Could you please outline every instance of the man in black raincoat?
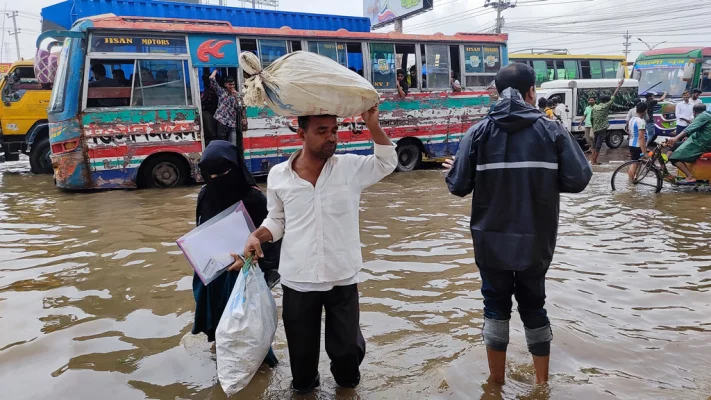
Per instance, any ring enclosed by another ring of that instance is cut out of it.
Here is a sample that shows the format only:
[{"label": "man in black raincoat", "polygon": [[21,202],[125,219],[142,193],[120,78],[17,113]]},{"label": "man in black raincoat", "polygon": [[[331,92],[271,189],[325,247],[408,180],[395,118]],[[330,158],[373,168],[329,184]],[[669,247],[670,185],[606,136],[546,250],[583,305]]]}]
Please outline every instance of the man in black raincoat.
[{"label": "man in black raincoat", "polygon": [[516,297],[519,313],[524,324],[528,349],[532,353],[538,384],[547,382],[552,333],[545,308],[545,276],[552,259],[556,242],[560,192],[576,193],[584,190],[591,178],[592,171],[576,141],[558,122],[548,119],[536,108],[535,73],[531,67],[517,62],[500,70],[494,82],[501,99],[491,107],[488,116],[471,128],[463,138],[456,157],[445,164],[449,170],[446,180],[451,193],[463,197],[473,192],[471,228],[477,265],[480,271],[484,301],[484,320],[483,337],[486,345],[491,380],[504,382],[506,350],[509,340],[509,322],[512,306],[512,295]]}]

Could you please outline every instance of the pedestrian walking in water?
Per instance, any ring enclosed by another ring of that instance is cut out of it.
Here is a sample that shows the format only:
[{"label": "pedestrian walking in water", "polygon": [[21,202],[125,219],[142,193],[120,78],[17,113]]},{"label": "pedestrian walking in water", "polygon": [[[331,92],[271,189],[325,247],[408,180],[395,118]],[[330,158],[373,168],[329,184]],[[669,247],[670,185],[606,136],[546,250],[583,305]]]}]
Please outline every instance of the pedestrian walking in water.
[{"label": "pedestrian walking in water", "polygon": [[592,109],[596,102],[595,97],[589,97],[588,100],[588,106],[584,109],[583,115],[581,119],[581,123],[584,127],[584,138],[589,148],[584,153],[591,153],[594,145],[594,141],[592,127],[592,119],[591,121],[592,113]]},{"label": "pedestrian walking in water", "polygon": [[360,383],[359,367],[365,355],[365,343],[359,323],[358,273],[362,266],[361,244],[359,236],[359,212],[361,192],[393,172],[397,164],[395,147],[379,125],[377,106],[362,115],[374,143],[374,156],[361,156],[349,154],[334,155],[337,144],[338,122],[335,116],[310,116],[298,118],[298,135],[304,146],[291,156],[289,160],[273,167],[267,181],[268,216],[261,225],[250,237],[245,248],[245,255],[253,255],[260,259],[264,253],[261,246],[279,239],[283,240],[280,270],[284,295],[283,300],[283,318],[293,378],[292,387],[297,393],[308,393],[320,384],[318,367],[320,347],[322,312],[325,308],[325,349],[331,361],[331,371],[339,387],[352,388]]},{"label": "pedestrian walking in water", "polygon": [[592,107],[591,117],[592,127],[594,134],[594,146],[591,158],[592,165],[599,165],[598,158],[603,144],[606,140],[608,135],[608,130],[610,126],[609,119],[609,115],[616,96],[624,82],[624,78],[620,80],[620,81],[612,96],[600,96],[600,102]]},{"label": "pedestrian walking in water", "polygon": [[[206,147],[199,164],[201,174],[206,183],[199,193],[196,208],[196,225],[200,225],[238,202],[242,201],[254,224],[260,225],[267,216],[267,201],[239,156],[237,147],[230,143],[220,140],[214,140]],[[236,281],[242,265],[241,262],[231,267],[206,286],[202,282],[196,273],[193,279],[193,292],[196,303],[196,308],[192,333],[197,334],[201,332],[206,334],[210,342],[215,341],[215,332]],[[277,283],[281,242],[267,244],[262,248],[264,256],[258,264],[264,272],[268,285],[273,286]],[[271,350],[264,362],[272,366],[276,365],[277,359]]]},{"label": "pedestrian walking in water", "polygon": [[576,193],[583,190],[591,179],[592,171],[580,147],[573,138],[558,122],[547,119],[536,108],[536,76],[533,69],[525,64],[515,63],[500,70],[494,80],[501,99],[492,106],[487,117],[471,128],[462,139],[455,159],[446,161],[447,174],[446,181],[451,193],[462,197],[472,193],[471,231],[474,243],[476,264],[480,272],[484,302],[484,317],[483,338],[486,346],[491,381],[503,383],[505,376],[506,352],[509,341],[509,323],[512,307],[512,295],[517,299],[519,313],[524,325],[528,349],[532,353],[537,383],[545,383],[548,379],[550,347],[552,332],[545,307],[545,276],[553,256],[558,226],[560,192]]}]

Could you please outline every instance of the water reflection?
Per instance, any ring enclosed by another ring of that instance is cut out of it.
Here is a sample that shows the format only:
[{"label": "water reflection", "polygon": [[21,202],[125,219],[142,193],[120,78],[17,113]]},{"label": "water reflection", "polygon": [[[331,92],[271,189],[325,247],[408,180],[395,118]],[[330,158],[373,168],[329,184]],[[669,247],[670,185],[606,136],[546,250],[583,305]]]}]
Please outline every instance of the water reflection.
[{"label": "water reflection", "polygon": [[[548,308],[554,327],[550,386],[537,388],[519,317],[512,318],[507,384],[502,387],[486,384],[486,356],[481,342],[482,308],[479,273],[474,265],[468,223],[470,200],[448,196],[437,170],[395,175],[363,194],[361,234],[365,265],[361,275],[361,319],[368,346],[361,387],[354,391],[337,391],[324,351],[321,357],[322,386],[310,399],[432,398],[463,399],[654,398],[701,398],[710,394],[711,310],[707,296],[711,285],[711,218],[708,194],[666,190],[658,195],[610,194],[609,179],[614,165],[597,168],[591,187],[582,194],[562,198],[559,247],[548,278]],[[216,381],[214,353],[207,344],[189,334],[193,313],[190,270],[174,241],[193,226],[197,187],[160,191],[125,191],[73,194],[55,190],[51,177],[31,176],[25,163],[0,164],[0,314],[3,329],[0,335],[0,382],[8,398],[96,398],[98,392],[111,398],[170,398],[221,399],[225,397]],[[282,363],[274,370],[262,369],[238,399],[291,399],[289,363],[283,327],[278,329],[274,347]],[[277,305],[282,294],[276,290]]]}]

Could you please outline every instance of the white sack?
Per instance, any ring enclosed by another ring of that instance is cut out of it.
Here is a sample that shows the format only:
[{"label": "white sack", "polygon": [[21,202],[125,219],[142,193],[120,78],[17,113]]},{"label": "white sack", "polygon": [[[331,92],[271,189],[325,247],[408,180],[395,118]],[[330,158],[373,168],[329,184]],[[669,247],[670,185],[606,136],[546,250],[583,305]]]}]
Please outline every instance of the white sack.
[{"label": "white sack", "polygon": [[234,395],[248,385],[267,355],[273,340],[277,326],[277,308],[273,297],[266,283],[263,273],[259,267],[253,266],[248,268],[244,268],[239,275],[216,330],[217,375],[223,390],[228,396]]},{"label": "white sack", "polygon": [[361,114],[379,104],[379,94],[366,79],[329,58],[310,52],[298,51],[281,57],[263,70],[257,56],[250,52],[243,52],[240,56],[240,64],[246,73],[251,76],[246,82],[244,101],[246,105],[260,107],[267,105],[276,113],[283,116],[332,115],[340,117],[353,117]]}]

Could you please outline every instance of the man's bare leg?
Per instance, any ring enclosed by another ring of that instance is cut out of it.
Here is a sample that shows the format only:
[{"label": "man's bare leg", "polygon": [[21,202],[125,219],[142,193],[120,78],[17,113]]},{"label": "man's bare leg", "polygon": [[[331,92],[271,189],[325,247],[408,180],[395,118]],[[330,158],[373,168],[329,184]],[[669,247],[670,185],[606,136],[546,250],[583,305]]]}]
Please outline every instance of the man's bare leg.
[{"label": "man's bare leg", "polygon": [[638,166],[638,164],[633,164],[628,172],[629,179],[632,180],[635,178],[637,172]]},{"label": "man's bare leg", "polygon": [[690,182],[696,182],[696,179],[691,172],[687,165],[683,162],[675,162],[674,165],[676,167],[682,171],[686,177],[685,181]]},{"label": "man's bare leg", "polygon": [[598,164],[598,160],[599,152],[598,152],[595,150],[593,150],[591,158],[591,163],[592,165],[596,165]]},{"label": "man's bare leg", "polygon": [[549,376],[549,360],[550,356],[538,356],[532,355],[533,359],[536,376],[536,384],[544,384],[548,382]]},{"label": "man's bare leg", "polygon": [[[503,384],[505,380],[505,372],[506,356],[506,352],[497,351],[492,349],[487,346],[487,355],[490,373],[489,379],[494,382],[501,384]],[[546,378],[547,376],[547,367],[546,369]]]}]

